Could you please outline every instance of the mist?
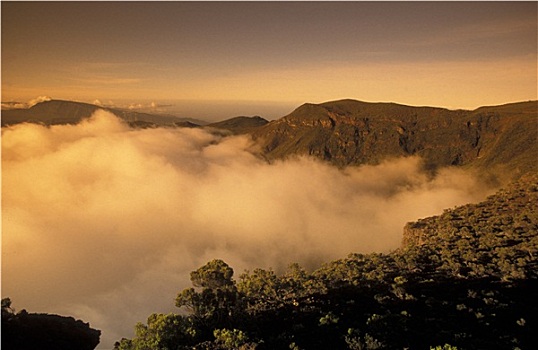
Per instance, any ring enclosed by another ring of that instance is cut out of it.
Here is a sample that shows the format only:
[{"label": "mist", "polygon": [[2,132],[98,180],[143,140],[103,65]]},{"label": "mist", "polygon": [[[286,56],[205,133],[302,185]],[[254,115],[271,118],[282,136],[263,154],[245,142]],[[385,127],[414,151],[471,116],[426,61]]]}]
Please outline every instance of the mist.
[{"label": "mist", "polygon": [[221,258],[234,268],[236,277],[246,269],[271,268],[281,271],[294,261],[309,269],[354,252],[388,252],[400,245],[404,223],[440,213],[443,209],[480,200],[493,191],[473,176],[459,169],[440,169],[434,178],[423,172],[420,158],[393,159],[376,166],[349,167],[341,170],[312,158],[298,158],[269,164],[255,156],[256,145],[246,136],[223,137],[198,129],[131,129],[111,114],[99,110],[91,118],[76,125],[43,126],[34,124],[19,124],[2,130],[2,296],[11,298],[15,308],[74,316],[102,330],[100,349],[109,348],[122,337],[133,337],[133,326],[154,312],[175,312],[174,299],[178,291],[190,286],[189,273],[212,259]]}]

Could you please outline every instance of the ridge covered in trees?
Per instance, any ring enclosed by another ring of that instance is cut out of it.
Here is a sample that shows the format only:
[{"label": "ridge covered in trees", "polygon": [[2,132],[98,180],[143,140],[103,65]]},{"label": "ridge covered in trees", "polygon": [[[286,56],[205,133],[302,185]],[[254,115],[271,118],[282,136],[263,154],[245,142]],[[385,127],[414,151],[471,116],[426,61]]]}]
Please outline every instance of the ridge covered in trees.
[{"label": "ridge covered in trees", "polygon": [[233,268],[221,260],[213,260],[190,274],[193,286],[178,293],[175,304],[180,308],[179,313],[150,315],[146,323],[137,323],[134,339],[122,339],[115,344],[115,350],[154,349],[414,349],[530,349],[538,340],[535,330],[538,320],[538,304],[534,298],[538,293],[537,259],[538,251],[538,175],[524,177],[481,203],[468,205],[447,210],[441,215],[417,221],[406,226],[402,248],[388,254],[352,254],[345,258],[331,262],[311,273],[294,263],[280,276],[272,270],[258,269],[244,272],[235,280]]}]

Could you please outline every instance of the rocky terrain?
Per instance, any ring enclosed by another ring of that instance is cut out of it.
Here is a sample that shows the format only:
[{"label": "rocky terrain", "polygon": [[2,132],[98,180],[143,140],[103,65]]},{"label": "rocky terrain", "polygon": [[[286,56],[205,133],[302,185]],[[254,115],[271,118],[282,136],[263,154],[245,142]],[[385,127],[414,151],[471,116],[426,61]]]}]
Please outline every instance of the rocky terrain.
[{"label": "rocky terrain", "polygon": [[470,111],[459,110],[455,111],[430,107],[413,107],[389,103],[368,103],[352,100],[342,100],[317,105],[313,104],[302,105],[290,114],[257,129],[251,134],[263,147],[263,156],[270,160],[297,155],[311,155],[325,160],[339,166],[366,164],[375,164],[386,158],[418,155],[424,159],[426,167],[431,168],[454,165],[479,168],[497,172],[508,172],[515,177],[537,169],[538,149],[538,110],[536,101],[517,103],[493,107],[485,107]]}]

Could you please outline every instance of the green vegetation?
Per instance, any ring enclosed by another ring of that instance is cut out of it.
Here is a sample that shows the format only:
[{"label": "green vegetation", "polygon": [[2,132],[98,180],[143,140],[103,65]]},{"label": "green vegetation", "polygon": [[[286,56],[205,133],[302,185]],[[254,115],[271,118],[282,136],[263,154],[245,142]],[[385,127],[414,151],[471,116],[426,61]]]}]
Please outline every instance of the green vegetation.
[{"label": "green vegetation", "polygon": [[468,205],[445,211],[442,215],[407,224],[402,248],[389,254],[352,254],[345,258],[331,262],[310,273],[294,263],[280,276],[271,270],[257,269],[243,273],[235,281],[232,268],[221,260],[213,260],[190,274],[194,288],[185,289],[178,294],[175,304],[188,313],[166,315],[156,314],[149,316],[147,325],[137,324],[135,338],[117,341],[115,349],[391,349],[530,349],[537,343],[536,324],[538,320],[538,268],[538,176],[527,176],[479,204]]}]

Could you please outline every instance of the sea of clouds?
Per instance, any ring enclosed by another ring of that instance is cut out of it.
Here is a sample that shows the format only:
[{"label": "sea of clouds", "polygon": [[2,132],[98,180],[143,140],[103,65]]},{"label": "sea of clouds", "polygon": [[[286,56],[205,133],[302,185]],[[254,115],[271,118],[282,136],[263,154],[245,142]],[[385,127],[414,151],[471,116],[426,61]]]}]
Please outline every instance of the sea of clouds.
[{"label": "sea of clouds", "polygon": [[177,292],[190,286],[189,272],[216,258],[223,259],[235,269],[237,276],[245,270],[260,267],[281,271],[293,261],[309,269],[352,252],[388,252],[400,245],[404,223],[423,217],[441,213],[443,209],[480,200],[492,192],[472,176],[458,169],[442,169],[433,177],[423,172],[419,158],[394,159],[376,166],[364,166],[339,169],[311,158],[298,158],[269,164],[255,156],[257,146],[246,136],[223,137],[200,129],[132,129],[109,113],[99,110],[92,118],[75,125],[44,126],[33,124],[19,124],[2,130],[2,296],[11,298],[15,308],[74,316],[103,331],[100,347],[106,349],[122,337],[132,337],[135,323],[146,320],[150,313],[178,311],[173,305]]}]

